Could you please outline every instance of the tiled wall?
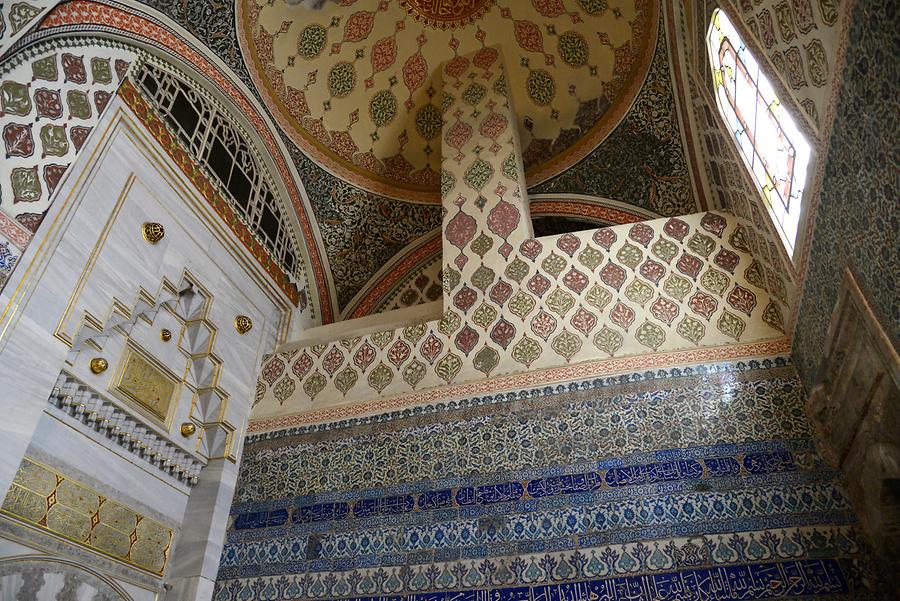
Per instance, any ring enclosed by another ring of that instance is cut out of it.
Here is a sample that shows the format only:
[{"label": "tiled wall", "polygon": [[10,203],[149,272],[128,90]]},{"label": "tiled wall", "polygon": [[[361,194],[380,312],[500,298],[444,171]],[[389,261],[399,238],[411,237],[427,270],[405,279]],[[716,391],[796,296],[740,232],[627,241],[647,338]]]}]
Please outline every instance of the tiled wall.
[{"label": "tiled wall", "polygon": [[784,358],[736,364],[715,364],[649,372],[464,400],[446,405],[296,429],[248,438],[214,598],[218,601],[290,598],[515,599],[609,599],[762,598],[827,595],[845,599],[869,599],[863,583],[872,581],[855,519],[836,474],[816,454],[803,408],[804,398],[796,374]]},{"label": "tiled wall", "polygon": [[898,218],[900,187],[897,176],[900,153],[897,145],[900,84],[900,36],[894,20],[875,16],[890,13],[896,6],[884,0],[858,0],[851,17],[846,63],[821,188],[821,197],[816,212],[810,252],[793,347],[799,370],[807,387],[814,382],[843,271],[846,265],[851,268],[886,332],[896,346],[900,335],[900,297],[897,293],[897,283],[900,279],[900,224]]}]

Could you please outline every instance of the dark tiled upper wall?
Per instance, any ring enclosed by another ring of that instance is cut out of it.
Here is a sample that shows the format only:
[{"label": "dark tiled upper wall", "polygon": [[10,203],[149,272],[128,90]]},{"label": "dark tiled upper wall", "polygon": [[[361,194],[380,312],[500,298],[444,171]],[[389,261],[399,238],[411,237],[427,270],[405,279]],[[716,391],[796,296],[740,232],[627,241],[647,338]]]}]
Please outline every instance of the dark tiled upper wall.
[{"label": "dark tiled upper wall", "polygon": [[808,266],[793,347],[795,360],[805,385],[811,387],[820,362],[827,330],[845,266],[852,269],[885,330],[896,345],[900,328],[900,296],[896,290],[900,277],[900,148],[897,144],[900,84],[900,30],[897,26],[897,4],[889,0],[859,0],[855,7],[848,36],[847,57],[825,169],[820,203],[816,215]]}]

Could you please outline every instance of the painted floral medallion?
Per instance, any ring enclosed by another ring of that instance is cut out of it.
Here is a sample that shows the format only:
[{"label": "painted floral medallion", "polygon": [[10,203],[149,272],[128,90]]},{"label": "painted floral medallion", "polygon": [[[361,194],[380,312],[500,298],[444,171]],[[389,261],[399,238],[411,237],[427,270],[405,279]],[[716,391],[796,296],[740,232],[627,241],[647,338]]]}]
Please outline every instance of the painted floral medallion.
[{"label": "painted floral medallion", "polygon": [[[443,109],[459,97],[474,106],[487,92],[483,84],[503,63],[514,100],[528,183],[532,186],[569,168],[598,146],[623,118],[644,82],[657,36],[657,0],[483,0],[386,0],[364,3],[353,0],[327,3],[318,11],[288,4],[283,0],[239,0],[238,21],[240,43],[254,81],[282,128],[310,157],[337,176],[363,188],[400,199],[422,202],[439,202],[441,145],[456,142],[453,132],[442,133]],[[465,72],[471,63],[485,74],[454,89],[442,89],[443,73]]]}]

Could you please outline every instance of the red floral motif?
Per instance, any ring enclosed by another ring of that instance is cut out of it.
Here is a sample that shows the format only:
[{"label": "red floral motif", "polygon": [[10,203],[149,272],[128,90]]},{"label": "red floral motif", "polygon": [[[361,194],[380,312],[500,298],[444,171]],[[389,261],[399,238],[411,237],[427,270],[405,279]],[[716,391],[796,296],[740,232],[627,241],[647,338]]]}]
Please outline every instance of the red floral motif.
[{"label": "red floral motif", "polygon": [[490,68],[496,60],[498,56],[498,51],[491,47],[484,47],[478,51],[473,59],[473,64],[481,69],[486,70]]},{"label": "red floral motif", "polygon": [[538,26],[531,22],[526,20],[514,20],[514,35],[519,46],[527,51],[544,53],[542,35]]},{"label": "red floral motif", "polygon": [[506,301],[510,298],[513,290],[511,285],[501,280],[493,286],[490,292],[490,298],[493,302],[502,307]]},{"label": "red floral motif", "polygon": [[665,233],[681,242],[688,233],[690,228],[686,222],[676,218],[670,218],[663,227]]},{"label": "red floral motif", "polygon": [[480,337],[477,331],[476,331],[467,324],[466,324],[455,337],[454,342],[458,349],[464,352],[464,354],[468,356],[469,352],[475,347]]},{"label": "red floral motif", "polygon": [[388,36],[380,40],[373,45],[370,56],[373,73],[377,73],[392,65],[396,59],[396,42],[394,36]]},{"label": "red floral motif", "polygon": [[746,288],[739,285],[735,284],[734,288],[729,294],[726,300],[733,308],[750,316],[753,309],[757,303],[755,294]]},{"label": "red floral motif", "polygon": [[69,165],[48,164],[43,167],[43,177],[48,189],[48,193],[52,194]]},{"label": "red floral motif", "polygon": [[544,276],[540,274],[536,274],[530,278],[527,284],[528,289],[539,297],[543,296],[543,294],[547,292],[551,284],[549,280]]},{"label": "red floral motif", "polygon": [[62,108],[61,99],[59,91],[44,88],[40,88],[35,91],[34,96],[37,117],[55,119],[62,116]]},{"label": "red floral motif", "polygon": [[520,219],[520,213],[517,208],[505,200],[501,200],[490,210],[487,220],[487,224],[490,231],[505,239],[515,230],[519,223]]},{"label": "red floral motif", "polygon": [[441,353],[443,349],[443,343],[432,333],[429,334],[420,346],[420,350],[423,357],[433,364],[434,362]]},{"label": "red floral motif", "polygon": [[411,349],[409,345],[402,340],[398,340],[388,349],[388,359],[395,367],[399,368],[409,357],[411,353]]},{"label": "red floral motif", "polygon": [[618,292],[626,279],[626,271],[620,266],[615,264],[610,261],[600,270],[600,277],[603,282],[609,286],[615,288]]},{"label": "red floral motif", "polygon": [[83,60],[83,56],[78,56],[68,53],[63,53],[62,58],[62,65],[65,76],[65,81],[83,84],[87,82],[86,69]]},{"label": "red floral motif", "polygon": [[650,309],[653,316],[669,325],[670,326],[679,313],[679,309],[677,304],[661,296],[651,305]]},{"label": "red floral motif", "polygon": [[650,227],[643,223],[637,223],[630,228],[629,233],[629,237],[634,241],[642,245],[646,248],[652,240],[655,234],[654,230]]},{"label": "red floral motif", "polygon": [[479,128],[479,132],[484,136],[492,140],[494,140],[506,130],[508,125],[508,121],[502,114],[491,112],[482,122]]},{"label": "red floral motif", "polygon": [[538,13],[545,17],[552,18],[556,17],[564,13],[565,9],[561,0],[531,0],[533,6]]},{"label": "red floral motif", "polygon": [[735,253],[727,249],[722,249],[715,255],[714,260],[715,264],[733,274],[735,269],[739,262],[739,256]]},{"label": "red floral motif", "polygon": [[357,42],[366,38],[372,30],[375,18],[374,12],[362,11],[358,11],[351,15],[345,24],[343,42]]},{"label": "red floral motif", "polygon": [[31,124],[8,123],[4,126],[3,133],[3,138],[7,157],[17,156],[24,157],[30,156],[34,153],[35,145],[32,133],[32,128]]},{"label": "red floral motif", "polygon": [[[69,135],[73,143],[76,152],[78,152],[86,141],[93,127],[74,126],[68,129]],[[157,136],[158,141],[162,136]]]},{"label": "red floral motif", "polygon": [[635,320],[635,311],[626,305],[618,301],[610,313],[610,318],[613,323],[626,331]]},{"label": "red floral motif", "polygon": [[608,228],[603,228],[595,232],[593,236],[593,241],[608,251],[609,251],[611,247],[617,240],[617,236],[615,232]]},{"label": "red floral motif", "polygon": [[492,329],[490,335],[491,339],[505,350],[515,336],[516,332],[515,327],[510,322],[503,318],[502,317]]},{"label": "red floral motif", "polygon": [[572,267],[563,278],[563,284],[570,289],[579,294],[587,287],[589,281],[587,276],[576,268]]},{"label": "red floral motif", "polygon": [[420,87],[426,78],[428,73],[428,67],[426,61],[420,51],[408,58],[403,67],[402,72],[405,85],[411,93]]},{"label": "red floral motif", "polygon": [[459,151],[466,143],[471,138],[473,131],[472,127],[466,123],[461,121],[456,121],[447,131],[444,138],[448,145]]},{"label": "red floral motif", "polygon": [[556,245],[561,251],[565,252],[571,258],[581,245],[580,239],[576,236],[570,233],[567,233],[557,239]]},{"label": "red floral motif", "polygon": [[536,259],[543,249],[542,244],[537,240],[532,238],[524,241],[520,246],[520,252],[526,257],[533,261]]},{"label": "red floral motif", "polygon": [[284,372],[285,366],[284,362],[276,356],[273,356],[270,360],[262,369],[262,378],[270,387],[281,375]]},{"label": "red floral motif", "polygon": [[102,113],[105,109],[109,102],[111,98],[111,94],[103,90],[98,90],[94,92],[94,103],[97,110],[98,115]]},{"label": "red floral motif", "polygon": [[662,264],[648,258],[641,266],[639,269],[641,275],[655,284],[658,284],[660,279],[665,275],[665,269]]},{"label": "red floral motif", "polygon": [[531,328],[534,333],[541,338],[546,341],[555,330],[557,327],[557,320],[553,316],[542,309],[531,321]]},{"label": "red floral motif", "polygon": [[334,345],[324,357],[322,365],[324,369],[329,375],[333,376],[335,372],[339,369],[344,362],[345,358],[343,353]]},{"label": "red floral motif", "polygon": [[467,285],[464,285],[454,296],[453,304],[464,312],[466,312],[473,306],[477,299],[477,293]]},{"label": "red floral motif", "polygon": [[457,56],[447,63],[445,67],[445,73],[452,78],[459,78],[464,74],[469,64],[469,60],[464,57]]},{"label": "red floral motif", "polygon": [[700,225],[704,229],[720,238],[721,238],[724,231],[727,226],[727,222],[725,218],[718,214],[707,212],[701,219]]},{"label": "red floral motif", "polygon": [[718,301],[712,296],[701,291],[696,291],[688,301],[688,305],[692,311],[704,317],[709,321],[712,315],[715,311],[718,305]]},{"label": "red floral motif", "polygon": [[465,255],[464,250],[466,245],[472,239],[477,228],[477,223],[475,219],[461,210],[449,221],[445,229],[447,240],[456,247],[460,249],[460,254],[456,257],[455,262],[458,268],[462,269],[468,259]]},{"label": "red floral motif", "polygon": [[365,371],[369,365],[373,362],[376,356],[376,350],[374,346],[367,341],[355,352],[353,359],[354,364]]},{"label": "red floral motif", "polygon": [[582,333],[584,336],[588,336],[592,330],[596,327],[598,320],[596,316],[582,307],[579,307],[578,309],[571,319],[572,326],[578,331]]},{"label": "red floral motif", "polygon": [[703,264],[701,260],[687,252],[684,252],[675,264],[679,271],[695,280],[699,274]]}]

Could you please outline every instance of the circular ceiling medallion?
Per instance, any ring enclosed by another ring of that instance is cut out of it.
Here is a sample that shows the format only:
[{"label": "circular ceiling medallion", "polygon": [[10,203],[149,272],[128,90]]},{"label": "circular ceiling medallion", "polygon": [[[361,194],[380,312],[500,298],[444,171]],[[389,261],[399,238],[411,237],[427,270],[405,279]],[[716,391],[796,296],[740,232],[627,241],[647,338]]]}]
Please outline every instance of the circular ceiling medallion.
[{"label": "circular ceiling medallion", "polygon": [[491,7],[496,0],[400,0],[401,5],[406,9],[407,13],[416,19],[432,27],[443,29],[462,27],[482,17]]},{"label": "circular ceiling medallion", "polygon": [[280,126],[310,158],[339,178],[370,191],[405,200],[438,203],[442,144],[442,109],[450,96],[477,101],[487,91],[477,78],[457,89],[443,89],[444,74],[453,79],[473,65],[488,74],[503,62],[514,103],[527,181],[530,186],[557,175],[589,154],[610,134],[627,112],[645,80],[655,48],[658,24],[658,0],[383,0],[378,3],[344,0],[313,10],[276,0],[238,0],[238,37],[253,81]]}]

